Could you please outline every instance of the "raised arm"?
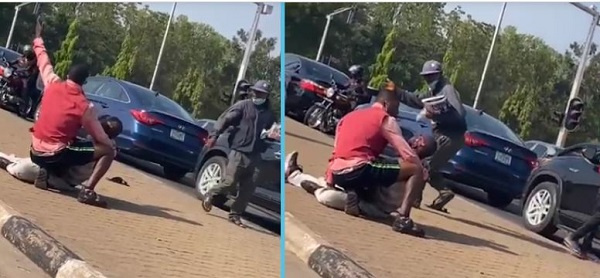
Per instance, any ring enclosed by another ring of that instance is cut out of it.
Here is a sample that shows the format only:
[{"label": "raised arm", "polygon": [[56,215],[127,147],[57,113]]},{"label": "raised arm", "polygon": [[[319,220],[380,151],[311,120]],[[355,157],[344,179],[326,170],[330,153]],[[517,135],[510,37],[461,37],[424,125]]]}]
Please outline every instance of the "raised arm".
[{"label": "raised arm", "polygon": [[61,80],[58,75],[56,75],[54,71],[48,55],[42,38],[40,37],[34,39],[33,44],[33,49],[36,55],[37,59],[37,64],[44,86],[46,86],[51,83],[60,81]]},{"label": "raised arm", "polygon": [[243,113],[241,109],[242,109],[238,102],[228,109],[225,114],[220,117],[214,127],[214,130],[211,135],[217,137],[225,131],[228,127],[237,125],[240,121]]}]

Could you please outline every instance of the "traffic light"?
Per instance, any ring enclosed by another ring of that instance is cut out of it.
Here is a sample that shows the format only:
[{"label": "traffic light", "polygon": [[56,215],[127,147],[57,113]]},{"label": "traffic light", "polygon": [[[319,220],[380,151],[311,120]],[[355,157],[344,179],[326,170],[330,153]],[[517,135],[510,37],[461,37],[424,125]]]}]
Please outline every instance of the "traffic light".
[{"label": "traffic light", "polygon": [[564,126],[567,131],[573,131],[579,126],[581,118],[584,108],[584,104],[581,99],[576,97],[570,100],[568,107],[567,112],[564,117]]}]

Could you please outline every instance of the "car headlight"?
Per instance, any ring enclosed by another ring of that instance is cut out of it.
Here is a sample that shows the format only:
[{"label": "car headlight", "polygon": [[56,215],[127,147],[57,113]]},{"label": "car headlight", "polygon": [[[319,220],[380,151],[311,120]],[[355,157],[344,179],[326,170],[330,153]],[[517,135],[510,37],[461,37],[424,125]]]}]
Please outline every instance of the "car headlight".
[{"label": "car headlight", "polygon": [[13,71],[12,70],[11,68],[4,68],[3,72],[3,76],[6,78],[7,78],[11,76]]},{"label": "car headlight", "polygon": [[333,97],[335,94],[335,90],[332,88],[328,88],[326,91],[326,96],[329,98]]}]

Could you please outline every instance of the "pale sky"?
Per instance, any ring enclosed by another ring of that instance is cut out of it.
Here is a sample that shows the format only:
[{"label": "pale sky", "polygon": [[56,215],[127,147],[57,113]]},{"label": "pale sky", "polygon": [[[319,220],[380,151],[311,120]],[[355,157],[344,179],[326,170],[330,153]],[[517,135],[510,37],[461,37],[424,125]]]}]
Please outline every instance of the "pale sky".
[{"label": "pale sky", "polygon": [[[256,12],[256,5],[250,2],[208,3],[178,2],[174,16],[185,15],[192,21],[204,23],[211,26],[218,32],[228,39],[233,38],[238,30],[242,28],[247,31],[250,29]],[[265,37],[274,37],[278,39],[274,53],[280,53],[281,15],[281,3],[266,3],[273,6],[273,12],[269,15],[261,15],[259,23],[259,28]],[[173,2],[142,2],[143,5],[148,5],[150,9],[170,14]]]}]

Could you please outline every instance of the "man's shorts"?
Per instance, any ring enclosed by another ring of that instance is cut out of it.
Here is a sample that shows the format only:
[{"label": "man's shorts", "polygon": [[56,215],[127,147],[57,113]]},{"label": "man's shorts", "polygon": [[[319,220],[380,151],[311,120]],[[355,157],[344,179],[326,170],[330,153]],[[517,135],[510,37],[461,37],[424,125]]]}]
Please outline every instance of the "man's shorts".
[{"label": "man's shorts", "polygon": [[57,171],[62,169],[66,170],[68,167],[85,165],[94,161],[94,145],[92,141],[77,140],[62,150],[50,156],[46,156],[31,149],[30,153],[31,161],[43,168]]},{"label": "man's shorts", "polygon": [[349,172],[333,173],[333,182],[346,190],[353,190],[359,193],[366,193],[371,192],[373,188],[382,187],[388,187],[397,182],[401,170],[399,164],[376,162],[369,162]]}]

